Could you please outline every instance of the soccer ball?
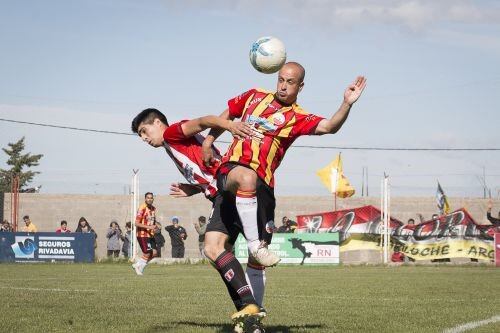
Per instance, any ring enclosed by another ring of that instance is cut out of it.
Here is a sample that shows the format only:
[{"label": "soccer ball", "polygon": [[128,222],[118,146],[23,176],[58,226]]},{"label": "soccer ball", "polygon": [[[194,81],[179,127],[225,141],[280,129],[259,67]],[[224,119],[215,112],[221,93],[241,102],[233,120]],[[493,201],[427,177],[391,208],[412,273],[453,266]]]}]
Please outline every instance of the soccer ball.
[{"label": "soccer ball", "polygon": [[285,46],[282,41],[274,37],[268,36],[270,37],[261,37],[255,42],[253,44],[249,53],[250,61],[253,66],[257,71],[267,74],[275,73],[282,67],[286,60],[286,51]]}]

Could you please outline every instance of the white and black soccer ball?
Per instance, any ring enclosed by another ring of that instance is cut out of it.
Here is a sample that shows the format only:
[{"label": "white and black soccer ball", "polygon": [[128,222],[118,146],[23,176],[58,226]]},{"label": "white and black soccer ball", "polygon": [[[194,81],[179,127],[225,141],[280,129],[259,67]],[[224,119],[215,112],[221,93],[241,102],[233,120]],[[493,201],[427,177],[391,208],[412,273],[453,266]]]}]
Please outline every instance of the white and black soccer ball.
[{"label": "white and black soccer ball", "polygon": [[286,51],[284,43],[277,38],[270,36],[266,37],[262,37],[252,44],[249,56],[251,63],[256,70],[263,73],[268,74],[274,73],[281,69],[286,60]]}]

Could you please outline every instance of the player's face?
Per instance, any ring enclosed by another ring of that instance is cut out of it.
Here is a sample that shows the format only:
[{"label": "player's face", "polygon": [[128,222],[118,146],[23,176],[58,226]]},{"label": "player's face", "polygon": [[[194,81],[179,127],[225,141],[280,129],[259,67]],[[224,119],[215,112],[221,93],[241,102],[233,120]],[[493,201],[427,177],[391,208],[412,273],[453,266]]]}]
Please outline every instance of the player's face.
[{"label": "player's face", "polygon": [[148,194],[145,199],[145,203],[148,205],[152,205],[154,201],[154,199],[153,195]]},{"label": "player's face", "polygon": [[285,65],[279,72],[278,76],[277,89],[277,97],[280,102],[286,105],[290,105],[294,103],[297,99],[298,94],[302,89],[304,83],[300,81],[301,75],[301,70],[294,66],[289,66]]},{"label": "player's face", "polygon": [[152,124],[141,123],[138,128],[138,134],[143,141],[156,148],[162,146],[163,142],[163,134],[165,129],[165,125],[158,119],[155,119]]}]

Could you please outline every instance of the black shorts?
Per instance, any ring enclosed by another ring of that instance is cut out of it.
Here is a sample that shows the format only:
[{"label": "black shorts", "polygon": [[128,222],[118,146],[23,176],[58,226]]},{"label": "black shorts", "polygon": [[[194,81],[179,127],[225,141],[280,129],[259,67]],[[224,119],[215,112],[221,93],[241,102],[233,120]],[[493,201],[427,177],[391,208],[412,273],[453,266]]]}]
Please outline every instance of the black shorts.
[{"label": "black shorts", "polygon": [[156,243],[154,239],[155,238],[143,237],[137,237],[138,243],[141,250],[144,254],[149,253],[154,249],[156,249]]},{"label": "black shorts", "polygon": [[[242,226],[236,207],[235,201],[236,199],[233,193],[224,190],[227,176],[230,170],[239,164],[227,163],[222,170],[220,169],[217,175],[217,182],[218,192],[213,202],[213,209],[207,225],[206,232],[215,231],[220,232],[229,236],[229,243],[234,244],[239,234],[244,232]],[[259,238],[266,241],[268,244],[271,243],[272,233],[267,232],[266,225],[271,224],[274,228],[274,214],[276,205],[273,188],[272,188],[259,178],[257,178],[256,191],[258,207],[257,211],[258,217],[258,224]]]}]

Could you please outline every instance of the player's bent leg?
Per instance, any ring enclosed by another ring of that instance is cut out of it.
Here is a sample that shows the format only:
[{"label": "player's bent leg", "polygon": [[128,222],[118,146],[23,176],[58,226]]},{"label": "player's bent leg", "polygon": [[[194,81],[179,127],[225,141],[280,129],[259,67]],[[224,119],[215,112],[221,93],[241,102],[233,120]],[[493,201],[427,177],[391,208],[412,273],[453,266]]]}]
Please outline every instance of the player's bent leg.
[{"label": "player's bent leg", "polygon": [[236,195],[236,207],[240,218],[247,243],[250,252],[256,252],[260,244],[257,217],[257,199],[256,192],[257,174],[252,170],[242,166],[237,166],[230,170],[227,176],[226,189]]},{"label": "player's bent leg", "polygon": [[209,231],[211,232],[206,232],[205,236],[205,240],[204,249],[205,256],[213,262],[217,259],[217,258],[225,249],[225,245],[229,236],[221,232],[213,231]]}]

